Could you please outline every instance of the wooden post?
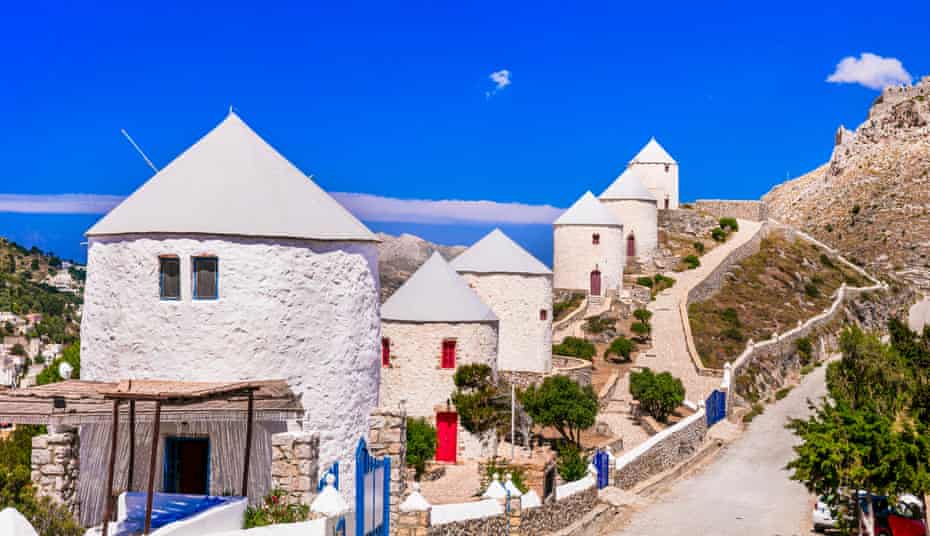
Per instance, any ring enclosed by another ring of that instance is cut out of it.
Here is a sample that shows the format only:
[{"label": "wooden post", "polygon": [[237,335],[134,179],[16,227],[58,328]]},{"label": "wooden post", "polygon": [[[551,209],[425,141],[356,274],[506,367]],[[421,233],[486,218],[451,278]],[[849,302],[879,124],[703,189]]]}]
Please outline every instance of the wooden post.
[{"label": "wooden post", "polygon": [[115,468],[115,462],[117,450],[119,411],[119,400],[113,400],[111,424],[112,423],[110,455],[108,465],[108,471],[107,486],[105,494],[105,509],[102,533],[102,536],[107,536],[110,519],[112,515],[112,496]]},{"label": "wooden post", "polygon": [[129,405],[129,457],[128,480],[127,491],[132,491],[134,483],[135,446],[135,410],[136,400],[130,400]]},{"label": "wooden post", "polygon": [[248,497],[248,482],[253,430],[254,406],[254,398],[253,391],[250,390],[248,394],[247,422],[246,433],[245,453],[242,484],[242,491],[241,496]]},{"label": "wooden post", "polygon": [[153,435],[152,439],[147,489],[147,498],[144,528],[143,534],[149,534],[151,531],[151,521],[153,502],[155,471],[159,441],[160,427],[161,401],[155,401],[155,411],[153,423]]}]

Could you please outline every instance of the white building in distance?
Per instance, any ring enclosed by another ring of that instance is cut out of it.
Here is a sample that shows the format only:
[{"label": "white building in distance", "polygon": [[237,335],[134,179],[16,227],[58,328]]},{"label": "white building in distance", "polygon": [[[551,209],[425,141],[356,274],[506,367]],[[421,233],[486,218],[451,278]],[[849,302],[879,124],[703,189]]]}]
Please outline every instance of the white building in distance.
[{"label": "white building in distance", "polygon": [[454,462],[460,457],[472,458],[482,455],[483,448],[480,441],[461,427],[458,415],[450,400],[455,388],[453,377],[457,367],[467,364],[487,364],[496,376],[498,344],[498,318],[437,251],[382,305],[382,360],[381,401],[384,406],[397,407],[403,399],[409,416],[425,418],[437,428],[436,461]]},{"label": "white building in distance", "polygon": [[[232,112],[220,124],[157,173],[88,231],[88,264],[81,337],[81,380],[151,379],[205,381],[284,379],[301,398],[305,412],[302,429],[320,432],[321,468],[338,458],[343,464],[343,476],[351,490],[355,444],[367,434],[369,414],[377,406],[379,387],[379,281],[375,234],[254,132]],[[219,468],[211,466],[208,493],[221,494],[225,491]],[[223,447],[223,437],[208,437],[213,449]],[[268,438],[266,423],[259,422],[258,438]],[[156,484],[160,490],[168,487],[159,475]]]},{"label": "white building in distance", "polygon": [[629,163],[628,168],[634,171],[656,200],[658,209],[679,209],[679,175],[678,164],[653,136],[649,141]]},{"label": "white building in distance", "polygon": [[482,300],[487,304],[500,320],[499,338],[498,369],[502,371],[541,374],[550,372],[552,365],[552,271],[499,230],[495,229],[458,256],[451,263],[452,267],[461,274]]},{"label": "white building in distance", "polygon": [[658,218],[656,198],[643,184],[634,168],[627,168],[600,196],[601,203],[624,225],[624,243],[623,250],[627,260],[636,258],[642,261],[650,259],[658,246]]},{"label": "white building in distance", "polygon": [[611,293],[618,296],[622,286],[625,258],[625,238],[623,224],[589,190],[554,222],[554,234],[553,285],[555,289],[579,291],[595,296],[601,296]]}]

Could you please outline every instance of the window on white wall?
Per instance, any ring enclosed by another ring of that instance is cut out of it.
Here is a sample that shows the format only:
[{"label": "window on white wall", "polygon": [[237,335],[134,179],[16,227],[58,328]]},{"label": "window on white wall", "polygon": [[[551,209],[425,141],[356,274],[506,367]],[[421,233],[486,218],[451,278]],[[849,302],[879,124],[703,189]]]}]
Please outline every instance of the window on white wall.
[{"label": "window on white wall", "polygon": [[203,300],[218,299],[218,258],[210,256],[193,257],[193,278],[193,290],[192,294],[195,300]]},{"label": "window on white wall", "polygon": [[176,257],[166,256],[159,258],[159,272],[160,298],[164,300],[176,300],[180,299],[180,259]]}]

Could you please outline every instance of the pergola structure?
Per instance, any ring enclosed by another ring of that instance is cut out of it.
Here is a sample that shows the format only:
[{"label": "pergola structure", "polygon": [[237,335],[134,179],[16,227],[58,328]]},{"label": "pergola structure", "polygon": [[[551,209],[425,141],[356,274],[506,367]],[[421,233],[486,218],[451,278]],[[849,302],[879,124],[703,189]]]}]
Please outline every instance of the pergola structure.
[{"label": "pergola structure", "polygon": [[128,489],[132,489],[135,454],[135,426],[137,414],[150,418],[154,428],[150,453],[144,533],[150,534],[159,430],[163,417],[163,408],[171,420],[246,420],[245,454],[241,485],[241,496],[248,496],[248,479],[254,420],[284,421],[301,418],[303,411],[298,399],[283,380],[225,382],[193,382],[162,380],[123,380],[118,383],[70,380],[33,388],[0,392],[0,420],[25,424],[74,425],[110,422],[112,427],[108,464],[103,536],[107,536],[109,523],[113,513],[112,496],[116,462],[121,404],[128,405],[129,440]]}]

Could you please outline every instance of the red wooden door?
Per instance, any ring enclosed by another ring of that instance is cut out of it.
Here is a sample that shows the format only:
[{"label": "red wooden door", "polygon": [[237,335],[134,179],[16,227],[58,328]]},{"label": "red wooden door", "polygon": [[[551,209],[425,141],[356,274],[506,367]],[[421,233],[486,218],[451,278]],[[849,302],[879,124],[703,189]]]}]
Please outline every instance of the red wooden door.
[{"label": "red wooden door", "polygon": [[437,461],[456,463],[457,451],[457,413],[453,412],[443,412],[437,414],[437,445],[435,457]]},{"label": "red wooden door", "polygon": [[631,234],[627,239],[627,257],[630,258],[634,257],[636,255],[636,251],[635,236]]},{"label": "red wooden door", "polygon": [[590,294],[594,296],[601,296],[601,272],[596,269],[590,273]]}]

